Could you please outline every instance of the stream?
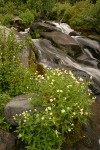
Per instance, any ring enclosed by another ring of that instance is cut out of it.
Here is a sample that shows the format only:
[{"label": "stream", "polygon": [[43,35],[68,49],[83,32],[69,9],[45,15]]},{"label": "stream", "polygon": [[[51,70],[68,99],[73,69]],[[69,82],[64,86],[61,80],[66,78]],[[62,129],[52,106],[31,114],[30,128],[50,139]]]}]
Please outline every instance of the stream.
[{"label": "stream", "polygon": [[[84,36],[82,36],[80,32],[74,31],[68,24],[64,23],[59,23],[52,21],[48,21],[44,23],[48,23],[45,25],[51,25],[52,27],[56,27],[59,32],[58,31],[58,35],[60,32],[69,37],[70,36],[82,50],[81,55],[78,56],[74,58],[69,55],[58,46],[49,39],[45,37],[41,37],[36,39],[32,39],[34,46],[34,51],[36,56],[37,62],[37,63],[41,64],[45,67],[54,69],[57,68],[69,70],[71,70],[75,77],[81,77],[85,80],[88,80],[90,77],[91,75],[93,78],[92,83],[90,86],[90,87],[96,97],[100,95],[100,40],[93,36],[88,37]],[[53,40],[56,38],[54,37],[52,38],[54,38]],[[62,37],[60,37],[62,41]],[[47,34],[49,33],[47,32],[46,32]],[[51,35],[51,32],[50,33]],[[64,47],[63,48],[64,50]]]}]

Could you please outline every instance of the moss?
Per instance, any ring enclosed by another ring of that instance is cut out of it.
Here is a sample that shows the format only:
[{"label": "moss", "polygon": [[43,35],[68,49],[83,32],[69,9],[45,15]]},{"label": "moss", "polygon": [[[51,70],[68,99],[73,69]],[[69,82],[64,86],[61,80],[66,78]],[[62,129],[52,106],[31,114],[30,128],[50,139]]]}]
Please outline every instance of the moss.
[{"label": "moss", "polygon": [[34,31],[30,31],[30,33],[33,39],[34,38],[40,38],[40,34],[41,32],[45,32],[46,30],[42,28],[38,28],[40,29],[35,29]]},{"label": "moss", "polygon": [[37,69],[37,66],[35,56],[35,54],[32,50],[31,53],[29,64],[29,67],[32,72],[35,73]]},{"label": "moss", "polygon": [[82,135],[81,131],[81,127],[78,123],[76,126],[77,128],[76,132],[71,133],[73,132],[67,134],[66,137],[66,139],[64,145],[66,147],[71,147],[77,142],[81,140],[83,136]]}]

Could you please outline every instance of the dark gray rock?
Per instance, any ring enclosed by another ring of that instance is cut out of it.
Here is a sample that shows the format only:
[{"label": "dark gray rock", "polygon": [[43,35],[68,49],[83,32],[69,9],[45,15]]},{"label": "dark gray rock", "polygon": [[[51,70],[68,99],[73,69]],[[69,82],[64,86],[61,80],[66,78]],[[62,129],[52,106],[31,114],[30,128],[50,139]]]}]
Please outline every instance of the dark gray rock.
[{"label": "dark gray rock", "polygon": [[41,37],[47,38],[48,39],[54,43],[55,45],[56,43],[56,46],[60,48],[65,50],[67,53],[68,54],[73,57],[75,57],[79,56],[82,52],[82,51],[79,45],[72,37],[61,32],[57,32],[53,31],[55,32],[44,32],[40,33]]},{"label": "dark gray rock", "polygon": [[68,34],[71,36],[77,36],[81,35],[81,32],[75,31],[73,31]]},{"label": "dark gray rock", "polygon": [[14,135],[8,132],[1,129],[0,130],[0,150],[13,150],[15,147],[17,139]]},{"label": "dark gray rock", "polygon": [[30,27],[30,31],[35,31],[35,29],[43,29],[47,31],[59,31],[61,29],[59,29],[55,26],[54,25],[47,22],[37,22],[33,23]]},{"label": "dark gray rock", "polygon": [[19,95],[21,96],[17,96],[11,99],[11,100],[5,107],[4,112],[5,120],[12,125],[17,126],[18,125],[13,118],[13,116],[17,115],[15,114],[20,114],[25,111],[28,111],[33,108],[31,107],[30,103],[30,100],[28,100],[32,97],[29,95]]}]

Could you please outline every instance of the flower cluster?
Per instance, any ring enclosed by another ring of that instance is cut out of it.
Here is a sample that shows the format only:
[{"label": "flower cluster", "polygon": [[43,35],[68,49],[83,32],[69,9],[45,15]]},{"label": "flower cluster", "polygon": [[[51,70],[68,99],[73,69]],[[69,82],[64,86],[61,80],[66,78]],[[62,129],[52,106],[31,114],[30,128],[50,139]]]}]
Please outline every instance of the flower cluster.
[{"label": "flower cluster", "polygon": [[[31,98],[31,102],[33,106],[34,110],[33,112],[34,113],[29,116],[28,115],[27,113],[23,113],[24,120],[27,124],[26,128],[24,124],[22,124],[18,129],[19,134],[23,133],[23,130],[25,130],[24,132],[28,134],[30,136],[34,137],[34,142],[36,137],[40,143],[41,147],[45,145],[45,141],[46,139],[48,142],[49,138],[51,138],[52,144],[55,148],[55,144],[57,141],[58,145],[61,145],[64,140],[66,139],[65,135],[67,135],[71,132],[73,133],[77,133],[78,128],[77,128],[80,124],[80,126],[85,123],[87,119],[90,114],[90,107],[93,102],[96,99],[90,97],[91,92],[92,91],[88,89],[88,82],[84,82],[82,78],[76,79],[72,73],[73,72],[62,71],[58,69],[54,70],[47,70],[47,71],[45,75],[37,75],[36,79],[37,85],[37,90],[38,94],[37,94]],[[28,143],[26,135],[24,134],[21,138],[27,141],[27,143]],[[28,119],[30,120],[26,122],[26,115]],[[59,149],[56,144],[56,148],[53,149]],[[47,142],[50,147],[51,143]],[[42,149],[39,146],[38,149]],[[41,107],[43,109],[38,109]],[[42,139],[41,136],[41,132],[42,134]],[[37,135],[34,133],[38,133]],[[45,147],[47,150],[46,145]]]}]

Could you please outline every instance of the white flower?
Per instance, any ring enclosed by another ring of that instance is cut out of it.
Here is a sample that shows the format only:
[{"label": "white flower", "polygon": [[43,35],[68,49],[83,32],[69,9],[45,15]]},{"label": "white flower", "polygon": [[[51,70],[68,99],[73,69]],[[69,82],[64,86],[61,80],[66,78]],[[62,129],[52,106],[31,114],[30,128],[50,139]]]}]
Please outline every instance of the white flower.
[{"label": "white flower", "polygon": [[70,110],[70,107],[67,107],[67,110]]},{"label": "white flower", "polygon": [[26,120],[23,121],[26,122]]},{"label": "white flower", "polygon": [[50,115],[52,116],[53,114],[51,111]]},{"label": "white flower", "polygon": [[59,131],[55,130],[55,134],[57,135],[58,138],[58,132]]},{"label": "white flower", "polygon": [[53,85],[53,82],[51,82],[51,85]]},{"label": "white flower", "polygon": [[68,131],[71,132],[71,129],[69,127]]},{"label": "white flower", "polygon": [[76,112],[73,112],[73,115],[76,115]]},{"label": "white flower", "polygon": [[51,110],[51,107],[47,107],[48,110]]},{"label": "white flower", "polygon": [[60,91],[58,88],[57,93]]},{"label": "white flower", "polygon": [[53,102],[53,99],[50,99],[50,102]]},{"label": "white flower", "polygon": [[79,110],[81,111],[82,112],[83,112],[83,108]]},{"label": "white flower", "polygon": [[47,112],[48,110],[46,107],[45,111]]},{"label": "white flower", "polygon": [[64,91],[60,90],[58,91],[61,93]]},{"label": "white flower", "polygon": [[52,79],[52,83],[53,82],[56,80]]},{"label": "white flower", "polygon": [[44,120],[44,117],[40,118],[43,120]]},{"label": "white flower", "polygon": [[22,136],[21,132],[18,136],[20,139]]},{"label": "white flower", "polygon": [[90,113],[86,112],[85,111],[85,115],[88,115]]},{"label": "white flower", "polygon": [[79,81],[85,81],[81,78],[79,78]]},{"label": "white flower", "polygon": [[81,110],[80,114],[83,115],[83,112]]},{"label": "white flower", "polygon": [[38,109],[34,109],[35,113],[37,110]]},{"label": "white flower", "polygon": [[63,109],[62,108],[61,113],[65,113],[65,110]]}]

